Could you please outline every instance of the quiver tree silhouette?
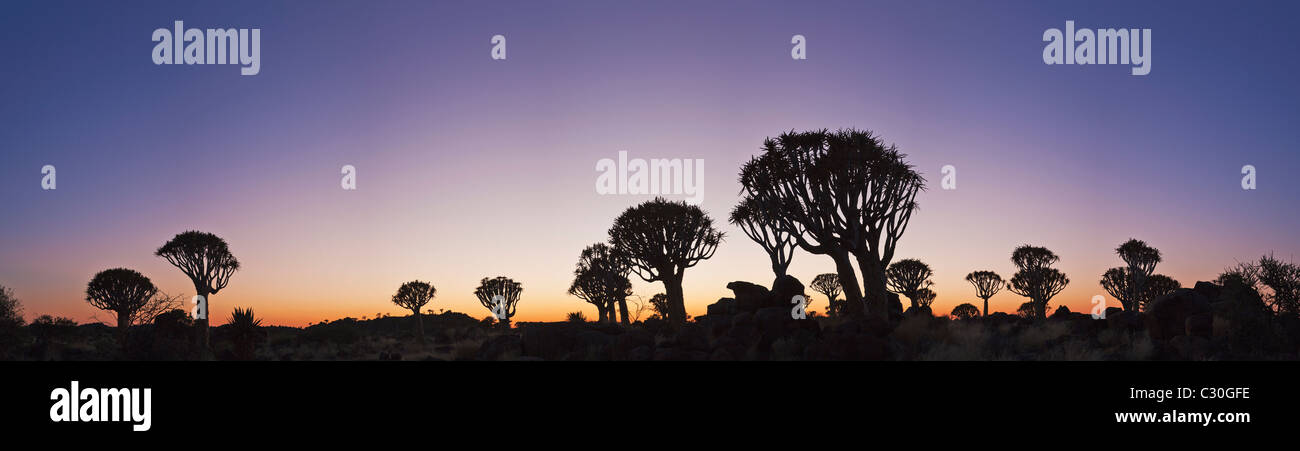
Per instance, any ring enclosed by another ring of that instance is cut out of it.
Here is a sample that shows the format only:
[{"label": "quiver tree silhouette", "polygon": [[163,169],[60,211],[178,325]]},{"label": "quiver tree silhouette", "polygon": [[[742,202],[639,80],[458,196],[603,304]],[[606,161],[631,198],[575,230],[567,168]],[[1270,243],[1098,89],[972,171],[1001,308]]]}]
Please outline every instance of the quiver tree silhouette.
[{"label": "quiver tree silhouette", "polygon": [[915,305],[920,308],[929,309],[933,302],[937,296],[937,293],[930,288],[927,287],[917,290],[916,295]]},{"label": "quiver tree silhouette", "polygon": [[[1050,266],[1060,260],[1058,256],[1046,248],[1027,245],[1022,245],[1013,251],[1012,260],[1019,270],[1008,283],[1008,289],[1012,292],[1030,299],[1028,303],[1021,306],[1022,311],[1027,304],[1030,308],[1028,316],[1041,319],[1046,317],[1046,307],[1051,298],[1063,291],[1069,280],[1064,274]],[[1018,313],[1026,313],[1018,310]]]},{"label": "quiver tree silhouette", "polygon": [[615,221],[609,232],[610,242],[620,254],[626,257],[632,272],[648,282],[663,282],[669,304],[668,321],[674,331],[686,323],[682,280],[686,269],[694,266],[701,261],[712,257],[724,235],[714,228],[712,219],[700,208],[680,201],[674,202],[661,198],[656,198],[625,210]]},{"label": "quiver tree silhouette", "polygon": [[979,308],[972,304],[968,303],[964,303],[954,307],[949,317],[958,320],[972,319],[981,316]]},{"label": "quiver tree silhouette", "polygon": [[[852,129],[830,132],[824,130],[784,133],[775,139],[765,139],[762,155],[753,158],[741,168],[740,181],[747,196],[775,217],[775,228],[791,235],[800,248],[810,253],[829,256],[835,263],[850,315],[857,317],[865,314],[865,300],[878,316],[886,313],[886,269],[892,260],[895,248],[916,208],[915,196],[924,188],[924,178],[905,161],[905,155],[870,132]],[[856,259],[863,275],[860,286],[850,258]]]},{"label": "quiver tree silhouette", "polygon": [[511,318],[515,315],[518,301],[522,292],[522,285],[507,277],[499,276],[494,278],[483,278],[474,293],[484,307],[493,312],[493,316],[503,328],[509,329],[511,325]]},{"label": "quiver tree silhouette", "polygon": [[1126,264],[1127,270],[1125,274],[1130,278],[1124,285],[1129,289],[1126,298],[1130,300],[1124,309],[1132,311],[1138,310],[1143,302],[1142,298],[1146,292],[1147,279],[1151,277],[1157,264],[1162,261],[1160,252],[1143,241],[1134,239],[1130,239],[1116,248],[1116,252]]},{"label": "quiver tree silhouette", "polygon": [[929,278],[934,274],[927,264],[915,259],[903,259],[890,265],[886,272],[888,284],[891,291],[906,296],[911,302],[912,307],[919,307],[923,289],[928,291],[932,283]]},{"label": "quiver tree silhouette", "polygon": [[234,354],[237,360],[255,360],[256,345],[266,339],[261,327],[261,320],[255,317],[252,308],[242,309],[235,307],[227,322],[230,337],[234,345]]},{"label": "quiver tree silhouette", "polygon": [[776,278],[786,275],[793,256],[793,252],[796,246],[795,241],[789,232],[778,227],[776,213],[767,211],[766,207],[756,202],[752,197],[747,196],[731,211],[729,221],[740,228],[751,240],[760,245],[769,257],[772,269]]},{"label": "quiver tree silhouette", "polygon": [[211,301],[210,297],[226,287],[231,276],[241,265],[230,251],[226,242],[221,238],[210,233],[195,231],[186,231],[177,235],[158,249],[154,254],[163,258],[181,270],[192,281],[197,295],[203,299],[202,317],[196,320],[202,330],[202,347],[210,352],[209,314]]},{"label": "quiver tree silhouette", "polygon": [[843,302],[836,299],[842,291],[838,278],[838,275],[834,273],[824,273],[815,276],[810,285],[811,289],[826,296],[828,300],[827,312],[828,316],[838,316],[843,314]]},{"label": "quiver tree silhouette", "polygon": [[139,272],[124,268],[115,268],[98,272],[88,284],[86,290],[86,299],[89,304],[99,309],[111,312],[116,316],[118,338],[122,353],[126,353],[127,335],[135,314],[155,296],[158,290],[150,280]]},{"label": "quiver tree silhouette", "polygon": [[1002,289],[1004,282],[1000,275],[992,271],[975,271],[968,274],[965,279],[975,287],[977,291],[977,297],[983,300],[983,315],[988,316],[988,300]]},{"label": "quiver tree silhouette", "polygon": [[604,243],[596,243],[583,250],[574,272],[575,278],[570,287],[568,293],[594,305],[598,308],[600,322],[615,323],[614,312],[618,311],[621,323],[627,326],[630,322],[626,299],[631,295],[631,284],[627,276],[630,270],[626,259],[611,246]]},{"label": "quiver tree silhouette", "polygon": [[417,325],[417,334],[418,340],[422,345],[424,342],[424,329],[421,314],[423,307],[431,301],[436,295],[436,289],[432,284],[422,281],[416,280],[402,284],[392,298],[392,302],[398,306],[412,311],[413,317]]}]

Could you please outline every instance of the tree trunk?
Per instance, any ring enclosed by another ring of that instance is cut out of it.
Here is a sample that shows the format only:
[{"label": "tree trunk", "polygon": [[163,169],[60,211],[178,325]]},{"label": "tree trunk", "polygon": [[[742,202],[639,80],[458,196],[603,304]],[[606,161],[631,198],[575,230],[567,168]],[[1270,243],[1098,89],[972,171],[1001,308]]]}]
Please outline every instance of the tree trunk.
[{"label": "tree trunk", "polygon": [[684,307],[684,297],[682,285],[682,277],[670,274],[665,276],[663,280],[669,305],[669,321],[671,328],[675,331],[680,329],[686,322],[686,313]]},{"label": "tree trunk", "polygon": [[118,338],[123,357],[125,357],[127,353],[127,341],[130,324],[130,315],[126,312],[117,312],[118,332]]},{"label": "tree trunk", "polygon": [[418,341],[422,346],[425,342],[424,337],[424,331],[422,318],[418,308],[412,309],[414,318],[417,323],[417,333]]},{"label": "tree trunk", "polygon": [[845,296],[843,313],[851,317],[861,317],[865,313],[864,294],[856,272],[851,263],[850,256],[846,253],[840,253],[838,254],[833,254],[832,258],[836,266],[836,271],[840,281],[843,295]]},{"label": "tree trunk", "polygon": [[988,315],[988,298],[983,298],[984,303],[983,316],[987,317]]},{"label": "tree trunk", "polygon": [[833,252],[831,256],[835,263],[837,272],[845,300],[845,312],[848,316],[858,318],[864,317],[865,309],[863,303],[863,294],[858,282],[857,275],[852,266],[847,252]]},{"label": "tree trunk", "polygon": [[207,291],[206,287],[200,287],[196,285],[196,295],[202,297],[203,301],[202,313],[203,319],[196,319],[196,323],[199,327],[200,331],[201,353],[205,356],[214,356],[210,344],[209,324],[210,320],[210,304],[211,302],[210,295]]},{"label": "tree trunk", "polygon": [[885,279],[885,265],[873,255],[858,256],[858,261],[862,276],[864,292],[864,301],[870,309],[871,313],[884,317],[888,315],[888,310]]},{"label": "tree trunk", "polygon": [[779,261],[778,256],[772,254],[771,258],[772,268],[776,278],[778,279],[787,274],[788,269],[789,261],[783,262]]},{"label": "tree trunk", "polygon": [[598,317],[596,318],[598,323],[604,323],[608,321],[608,306],[600,304],[595,304],[598,310]]},{"label": "tree trunk", "polygon": [[625,297],[618,299],[618,306],[621,324],[625,325],[625,326],[630,324],[629,315],[626,298]]}]

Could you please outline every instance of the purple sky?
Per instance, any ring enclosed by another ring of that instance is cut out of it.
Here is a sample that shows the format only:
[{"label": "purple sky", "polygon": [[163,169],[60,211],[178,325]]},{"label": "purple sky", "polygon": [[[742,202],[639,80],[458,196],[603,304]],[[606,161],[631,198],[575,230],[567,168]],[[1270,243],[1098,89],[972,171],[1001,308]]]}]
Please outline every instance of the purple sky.
[{"label": "purple sky", "polygon": [[[980,268],[1011,276],[1010,252],[1019,243],[1043,245],[1057,252],[1072,283],[1052,304],[1085,311],[1102,272],[1121,263],[1112,250],[1128,237],[1142,238],[1166,254],[1158,270],[1187,284],[1214,278],[1223,267],[1273,251],[1288,260],[1299,252],[1297,113],[1294,4],[1159,2],[389,2],[126,3],[7,2],[0,20],[0,124],[0,201],[0,282],[22,298],[29,319],[48,312],[86,322],[95,312],[81,294],[94,272],[121,265],[141,271],[170,293],[194,294],[186,278],[151,252],[177,232],[195,228],[225,237],[244,267],[212,302],[214,317],[235,305],[253,307],[271,323],[298,325],[346,316],[400,313],[388,300],[402,281],[431,280],[440,291],[432,306],[487,316],[471,294],[480,277],[506,275],[525,284],[519,320],[555,320],[567,311],[595,309],[564,293],[581,248],[601,240],[616,214],[650,196],[597,195],[595,163],[625,150],[634,158],[704,159],[704,207],[729,235],[715,257],[686,272],[687,312],[699,315],[734,280],[771,281],[765,255],[724,219],[738,196],[737,171],[766,138],[793,129],[856,127],[873,130],[901,148],[932,183],[897,253],[934,266],[938,313],[975,298],[963,275]],[[242,77],[235,66],[156,66],[150,59],[152,31],[178,20],[193,28],[261,28],[261,73]],[[1068,19],[1083,28],[1152,28],[1152,73],[1130,76],[1128,66],[1048,66],[1042,62],[1043,30],[1063,27]],[[790,272],[804,281],[834,268],[828,258],[798,253]],[[1248,163],[1258,168],[1258,190],[1242,191],[1240,169]],[[1005,292],[992,299],[993,310],[1013,311],[1025,299]],[[358,190],[339,189],[340,166],[358,168]],[[791,35],[807,36],[808,60],[791,60]],[[58,189],[40,190],[41,166],[57,166]],[[507,36],[508,60],[492,61],[490,37]],[[957,190],[939,189],[942,165],[957,167]],[[647,297],[663,288],[637,281],[636,292]]]}]

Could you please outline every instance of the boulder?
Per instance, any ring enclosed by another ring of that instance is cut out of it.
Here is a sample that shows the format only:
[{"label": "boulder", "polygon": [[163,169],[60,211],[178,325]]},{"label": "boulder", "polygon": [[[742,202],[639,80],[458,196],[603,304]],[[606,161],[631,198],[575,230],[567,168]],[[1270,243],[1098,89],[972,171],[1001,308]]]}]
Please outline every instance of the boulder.
[{"label": "boulder", "polygon": [[1214,283],[1202,281],[1198,281],[1192,290],[1211,301],[1215,301],[1220,299],[1222,295],[1222,287]]},{"label": "boulder", "polygon": [[801,295],[807,297],[804,285],[795,277],[788,275],[784,275],[775,279],[772,286],[769,304],[765,306],[778,307],[787,307],[792,305],[792,300],[794,296]]},{"label": "boulder", "polygon": [[1211,312],[1209,300],[1201,294],[1191,289],[1182,288],[1152,301],[1147,308],[1146,315],[1146,322],[1149,335],[1152,339],[1163,340],[1186,334],[1187,317]]},{"label": "boulder", "polygon": [[1188,316],[1185,321],[1185,334],[1191,336],[1195,336],[1208,338],[1212,336],[1213,332],[1213,323],[1214,317],[1212,313],[1207,312]]},{"label": "boulder", "polygon": [[742,281],[735,281],[727,284],[727,288],[733,291],[735,302],[735,311],[742,311],[753,312],[770,301],[771,292],[768,289],[759,285]]},{"label": "boulder", "polygon": [[1144,325],[1145,319],[1142,313],[1133,311],[1124,311],[1120,308],[1118,312],[1111,313],[1108,308],[1106,319],[1108,327],[1112,329],[1130,332],[1141,330]]},{"label": "boulder", "polygon": [[736,301],[732,298],[721,298],[716,302],[707,306],[707,310],[706,314],[710,316],[715,316],[730,315],[734,313]]}]

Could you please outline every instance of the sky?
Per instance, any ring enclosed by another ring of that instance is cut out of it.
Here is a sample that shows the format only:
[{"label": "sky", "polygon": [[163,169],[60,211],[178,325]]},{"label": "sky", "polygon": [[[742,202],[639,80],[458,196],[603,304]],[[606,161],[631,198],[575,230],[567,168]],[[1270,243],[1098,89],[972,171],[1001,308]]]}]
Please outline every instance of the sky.
[{"label": "sky", "polygon": [[[0,5],[0,203],[0,282],[22,301],[28,320],[47,313],[85,322],[109,317],[85,303],[84,288],[95,272],[120,266],[139,270],[167,293],[193,296],[193,285],[153,251],[180,231],[203,230],[224,237],[243,266],[211,301],[214,322],[221,324],[234,306],[254,308],[265,324],[299,326],[348,316],[403,315],[390,297],[406,280],[430,280],[439,290],[430,307],[488,316],[472,293],[481,277],[508,276],[524,284],[516,321],[552,321],[579,309],[594,318],[595,308],[565,293],[582,247],[601,241],[618,213],[653,196],[596,193],[597,161],[616,157],[704,160],[702,207],[728,236],[712,257],[685,272],[686,311],[698,316],[737,279],[768,285],[773,277],[765,253],[725,219],[739,197],[738,171],[767,138],[791,130],[854,128],[871,130],[897,146],[929,181],[895,258],[921,258],[935,269],[936,314],[978,298],[963,276],[983,268],[1011,277],[1010,253],[1023,243],[1055,250],[1071,283],[1050,304],[1087,312],[1104,270],[1122,264],[1113,249],[1130,237],[1145,240],[1165,255],[1157,270],[1189,285],[1216,277],[1224,267],[1269,253],[1291,260],[1298,254],[1300,105],[1293,30],[1300,6],[1286,2],[1052,2],[1048,1],[744,2],[406,2],[15,2]],[[1126,65],[1046,65],[1042,33],[1069,20],[1079,28],[1151,28],[1151,73],[1134,77]],[[260,28],[260,73],[244,77],[236,65],[154,65],[151,35],[178,20],[188,28]],[[828,257],[797,252],[789,272],[805,282],[835,268]],[[1025,299],[1005,291],[991,298],[990,310],[1013,312]],[[340,188],[342,166],[355,166],[357,190]],[[493,35],[506,36],[506,60],[491,59]],[[1243,165],[1256,167],[1256,190],[1241,189]],[[793,35],[805,36],[807,59],[791,59]],[[647,299],[664,287],[634,279],[634,291]],[[41,189],[44,165],[56,166],[56,190]],[[956,167],[956,189],[941,188],[944,165]],[[813,309],[824,310],[826,299],[814,294]]]}]

